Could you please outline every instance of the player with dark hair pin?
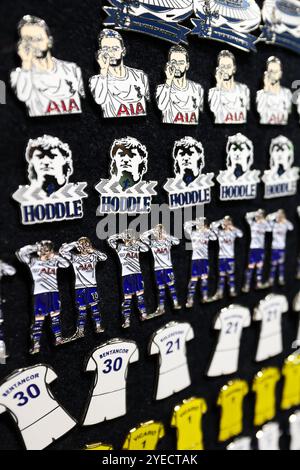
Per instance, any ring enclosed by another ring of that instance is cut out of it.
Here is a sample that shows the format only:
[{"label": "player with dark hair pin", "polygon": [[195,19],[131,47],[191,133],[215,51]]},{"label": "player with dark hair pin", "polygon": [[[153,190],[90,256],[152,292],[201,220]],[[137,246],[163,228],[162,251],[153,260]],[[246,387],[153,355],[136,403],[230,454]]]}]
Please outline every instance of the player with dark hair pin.
[{"label": "player with dark hair pin", "polygon": [[204,160],[204,151],[202,143],[189,136],[187,136],[175,142],[173,149],[174,168],[175,178],[175,184],[182,182],[188,187],[188,186],[193,184],[201,174],[203,168],[205,163]]},{"label": "player with dark hair pin", "polygon": [[163,123],[174,124],[192,124],[197,125],[199,121],[199,114],[203,109],[203,97],[204,93],[201,85],[192,81],[187,78],[187,72],[190,66],[188,51],[182,45],[175,45],[170,48],[168,59],[165,69],[166,80],[164,84],[158,85],[156,93],[156,99],[158,107],[161,110],[163,118]]},{"label": "player with dark hair pin", "polygon": [[18,54],[23,64],[11,73],[11,84],[19,100],[25,103],[31,117],[53,115],[57,115],[81,113],[81,97],[85,97],[81,70],[76,64],[56,59],[52,54],[53,42],[53,38],[50,32],[49,28],[44,20],[34,16],[27,15],[23,17],[18,26],[19,39],[18,48]]}]

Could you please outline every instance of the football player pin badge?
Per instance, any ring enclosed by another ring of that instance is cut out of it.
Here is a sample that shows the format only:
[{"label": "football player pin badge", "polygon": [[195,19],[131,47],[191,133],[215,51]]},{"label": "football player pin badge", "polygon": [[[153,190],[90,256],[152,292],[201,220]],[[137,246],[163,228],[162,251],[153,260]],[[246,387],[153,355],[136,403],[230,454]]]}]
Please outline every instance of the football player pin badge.
[{"label": "football player pin badge", "polygon": [[81,107],[81,100],[85,95],[81,70],[76,64],[55,58],[52,53],[53,45],[54,41],[48,26],[43,19],[30,15],[26,15],[20,21],[18,27],[19,40],[18,45],[18,54],[21,61],[21,66],[14,70],[11,74],[11,84],[19,100],[25,104],[30,117],[77,114],[82,112]]},{"label": "football player pin badge", "polygon": [[169,51],[168,60],[165,69],[165,83],[158,85],[156,92],[156,97],[157,105],[162,114],[163,123],[168,124],[197,125],[199,121],[199,113],[203,111],[203,100],[204,92],[201,85],[192,81],[187,78],[187,74],[190,64],[188,51],[181,45],[171,46]]},{"label": "football player pin badge", "polygon": [[150,100],[148,77],[143,71],[126,66],[124,60],[126,53],[126,49],[122,37],[119,32],[111,29],[105,29],[100,33],[99,40],[99,49],[97,53],[97,61],[100,68],[99,73],[90,78],[90,88],[95,101],[101,107],[104,118],[137,117],[146,116],[146,101]]},{"label": "football player pin badge", "polygon": [[133,137],[127,137],[114,140],[110,152],[111,161],[110,168],[110,179],[103,179],[96,185],[96,189],[100,194],[100,200],[99,213],[125,213],[129,214],[148,213],[151,211],[152,197],[157,194],[155,190],[157,183],[156,181],[144,181],[143,178],[148,169],[148,152],[146,146]]},{"label": "football player pin badge", "polygon": [[254,149],[252,141],[242,134],[238,133],[228,138],[226,149],[227,154],[226,165],[226,170],[220,170],[217,180],[220,184],[220,199],[223,201],[231,200],[252,199],[256,198],[257,190],[257,185],[260,181],[260,171],[251,169],[254,159]]},{"label": "football player pin badge", "polygon": [[25,225],[66,220],[71,220],[83,218],[83,198],[88,197],[84,190],[88,184],[84,182],[73,183],[69,181],[74,170],[73,165],[72,152],[68,144],[53,136],[45,135],[34,139],[30,139],[27,146],[25,154],[26,161],[28,166],[27,171],[29,185],[21,186],[12,196],[20,205],[22,223]]},{"label": "football player pin badge", "polygon": [[250,108],[250,89],[244,84],[240,83],[235,80],[235,76],[237,69],[235,56],[229,50],[223,50],[218,54],[217,61],[217,67],[215,72],[216,86],[210,89],[209,92],[208,99],[211,112],[215,115],[215,124],[244,124],[247,120],[247,113]]},{"label": "football player pin badge", "polygon": [[168,179],[164,186],[169,196],[169,203],[170,209],[175,209],[209,203],[211,199],[211,187],[214,186],[213,179],[215,173],[209,173],[203,174],[202,171],[205,165],[205,158],[204,149],[202,143],[189,136],[187,136],[174,143],[173,151],[174,169],[174,177]]},{"label": "football player pin badge", "polygon": [[270,169],[264,171],[262,178],[265,186],[264,197],[268,199],[279,197],[296,195],[297,189],[297,185],[299,177],[299,167],[293,166],[294,160],[294,144],[286,137],[281,135],[271,140],[270,149]]},{"label": "football player pin badge", "polygon": [[[0,365],[2,364],[6,364],[6,359],[8,358],[5,341],[4,335],[4,331],[3,327],[4,319],[3,315],[2,306],[5,302],[5,299],[2,298],[2,293],[1,284],[0,286]],[[6,263],[4,263],[1,259],[0,262],[0,284],[3,276],[13,276],[16,272],[15,268]]]},{"label": "football player pin badge", "polygon": [[292,109],[292,92],[287,88],[281,86],[282,70],[282,64],[279,58],[272,56],[267,59],[263,80],[263,88],[257,92],[256,97],[257,110],[260,116],[260,124],[269,125],[287,125],[289,116]]}]

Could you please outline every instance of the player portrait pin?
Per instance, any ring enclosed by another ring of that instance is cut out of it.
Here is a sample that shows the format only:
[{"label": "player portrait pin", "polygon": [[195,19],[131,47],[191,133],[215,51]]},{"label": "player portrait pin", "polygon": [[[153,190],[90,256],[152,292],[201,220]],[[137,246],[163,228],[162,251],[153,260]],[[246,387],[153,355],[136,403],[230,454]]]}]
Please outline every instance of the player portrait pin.
[{"label": "player portrait pin", "polygon": [[190,29],[178,23],[189,17],[193,9],[193,4],[192,0],[157,0],[154,2],[150,0],[108,0],[112,6],[104,7],[104,10],[108,15],[104,22],[105,25],[112,26],[119,30],[132,31],[145,34],[177,44],[181,42],[187,43],[186,35],[190,32]]},{"label": "player portrait pin", "polygon": [[298,0],[265,0],[262,9],[262,14],[263,24],[261,27],[261,34],[257,41],[258,42],[265,42],[266,44],[275,45],[289,49],[299,54],[300,54],[300,4]]},{"label": "player portrait pin", "polygon": [[268,58],[266,65],[266,69],[264,73],[263,82],[264,87],[256,93],[256,98],[257,110],[260,116],[260,124],[269,125],[287,125],[289,116],[292,110],[292,92],[287,88],[281,86],[282,70],[282,64],[279,58],[272,56]]},{"label": "player portrait pin", "polygon": [[88,197],[84,190],[88,184],[84,182],[73,183],[69,181],[74,171],[73,164],[72,152],[68,144],[53,136],[46,135],[34,139],[30,139],[27,145],[25,156],[26,161],[28,165],[27,170],[29,185],[21,186],[12,196],[20,205],[22,224],[27,225],[58,221],[79,219],[83,217],[83,198]]},{"label": "player portrait pin", "polygon": [[248,34],[259,26],[261,18],[260,8],[254,0],[239,0],[231,2],[224,0],[195,0],[194,5],[194,11],[196,18],[190,19],[195,27],[191,33],[196,35],[201,38],[209,39],[223,42],[247,52],[256,51],[255,42],[257,39],[255,35]]},{"label": "player portrait pin", "polygon": [[85,95],[81,70],[75,63],[67,62],[56,58],[52,55],[52,51],[54,40],[49,28],[44,19],[29,15],[25,15],[18,24],[19,43],[18,41],[18,54],[21,61],[21,66],[14,70],[11,74],[11,84],[19,100],[25,104],[30,117],[48,116],[77,114],[82,112],[81,104],[81,100]]},{"label": "player portrait pin", "polygon": [[169,50],[168,61],[165,68],[165,83],[158,85],[156,92],[156,97],[157,105],[162,114],[163,123],[168,124],[197,125],[199,122],[199,113],[203,111],[204,92],[201,85],[192,81],[187,78],[187,73],[190,67],[190,63],[188,51],[181,45],[171,46]]},{"label": "player portrait pin", "polygon": [[270,152],[270,169],[264,171],[262,178],[265,186],[264,197],[267,199],[279,197],[296,195],[297,189],[297,185],[299,177],[299,167],[293,166],[294,160],[294,144],[286,137],[281,135],[271,140],[269,152]]},{"label": "player portrait pin", "polygon": [[260,171],[251,169],[254,159],[254,149],[252,141],[242,134],[240,133],[228,137],[226,149],[227,156],[226,161],[227,170],[221,170],[216,178],[220,185],[220,198],[222,201],[248,199],[255,199],[257,194],[257,185],[260,181]]},{"label": "player portrait pin", "polygon": [[[2,296],[2,289],[0,284],[0,364],[6,364],[6,360],[8,357],[4,334],[4,316],[3,312],[2,307],[5,302],[5,300]],[[11,276],[15,275],[16,271],[15,268],[6,263],[1,260],[0,261],[0,282],[1,284],[2,278],[2,277],[7,276]]]},{"label": "player portrait pin", "polygon": [[103,179],[96,185],[96,189],[100,194],[100,200],[99,213],[125,213],[129,214],[148,213],[151,211],[152,197],[157,194],[155,190],[157,183],[156,181],[144,181],[143,178],[148,169],[148,152],[146,146],[133,137],[124,137],[114,141],[110,150],[110,156],[111,160],[110,167],[110,179]]},{"label": "player portrait pin", "polygon": [[218,54],[217,61],[217,66],[215,74],[216,86],[210,89],[209,92],[208,99],[211,112],[214,114],[215,120],[215,124],[244,124],[247,120],[247,113],[250,108],[250,91],[247,86],[236,81],[235,76],[237,69],[235,56],[229,50],[223,50]]},{"label": "player portrait pin", "polygon": [[209,173],[203,174],[202,171],[205,165],[205,158],[204,149],[202,143],[189,136],[174,142],[173,150],[174,170],[175,177],[168,179],[164,186],[169,196],[169,205],[170,209],[175,209],[209,203],[211,199],[211,187],[214,186],[213,179],[215,173]]},{"label": "player portrait pin", "polygon": [[126,55],[126,50],[123,39],[119,32],[111,29],[105,29],[100,33],[99,40],[99,49],[97,53],[97,61],[100,68],[99,73],[90,78],[90,88],[95,101],[102,109],[103,118],[138,117],[146,115],[146,101],[150,100],[148,77],[143,71],[129,67],[123,63]]}]

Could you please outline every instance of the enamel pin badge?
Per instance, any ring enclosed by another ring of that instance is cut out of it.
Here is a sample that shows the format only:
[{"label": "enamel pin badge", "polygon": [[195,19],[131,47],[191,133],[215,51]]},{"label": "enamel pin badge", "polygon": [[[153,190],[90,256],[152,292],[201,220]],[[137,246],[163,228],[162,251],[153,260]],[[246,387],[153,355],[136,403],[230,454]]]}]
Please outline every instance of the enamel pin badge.
[{"label": "enamel pin badge", "polygon": [[235,56],[229,50],[223,50],[218,54],[217,61],[217,67],[215,72],[216,86],[209,90],[208,99],[211,112],[214,114],[215,120],[215,124],[244,124],[247,120],[247,113],[250,108],[250,89],[244,84],[240,83],[235,80],[235,76],[237,69]]},{"label": "enamel pin badge", "polygon": [[44,20],[34,16],[25,15],[19,23],[18,28],[19,37],[18,48],[18,52],[21,62],[21,66],[14,70],[11,74],[11,84],[19,100],[25,104],[30,117],[48,116],[77,114],[82,112],[81,105],[81,100],[85,95],[83,84],[81,69],[74,63],[63,61],[55,58],[52,54],[53,43],[54,41],[49,28]]},{"label": "enamel pin badge", "polygon": [[287,236],[288,232],[293,231],[294,227],[292,223],[287,219],[284,209],[279,209],[274,213],[268,214],[266,218],[269,223],[271,227],[272,232],[271,255],[271,268],[268,282],[269,286],[274,286],[278,277],[278,284],[282,286],[285,285],[285,270],[286,252]]},{"label": "enamel pin badge", "polygon": [[227,170],[221,170],[216,178],[220,185],[220,199],[223,201],[247,199],[255,199],[257,194],[257,185],[260,181],[260,171],[251,169],[254,159],[254,149],[252,141],[242,134],[238,133],[229,137],[226,148],[227,156],[226,162]]},{"label": "enamel pin badge", "polygon": [[171,46],[169,51],[168,60],[165,69],[165,82],[157,87],[156,94],[157,105],[162,114],[163,123],[168,124],[195,125],[199,124],[199,113],[203,111],[204,92],[201,85],[192,81],[187,78],[187,74],[190,64],[188,51],[181,45]]},{"label": "enamel pin badge", "polygon": [[262,426],[265,422],[270,421],[275,417],[276,411],[276,388],[277,384],[280,379],[281,375],[279,369],[276,367],[267,367],[259,371],[254,377],[252,387],[252,391],[255,392],[256,396],[254,412],[254,426]]},{"label": "enamel pin badge", "polygon": [[217,402],[217,404],[221,409],[221,417],[218,441],[223,442],[229,440],[229,439],[242,433],[243,429],[243,404],[245,396],[249,393],[249,388],[246,381],[239,379],[231,380],[221,388]]},{"label": "enamel pin badge", "polygon": [[209,39],[223,42],[247,52],[256,51],[255,43],[257,39],[255,35],[248,34],[252,31],[258,28],[261,18],[260,8],[254,0],[237,0],[233,1],[225,0],[196,0],[194,3],[194,11],[196,18],[190,19],[195,27],[191,33],[196,35],[201,38]]},{"label": "enamel pin badge", "polygon": [[111,29],[105,29],[100,33],[99,40],[99,49],[97,53],[97,61],[100,68],[99,73],[90,79],[90,88],[95,101],[101,108],[104,118],[138,117],[146,115],[146,101],[150,100],[149,84],[147,75],[141,70],[131,68],[124,64],[124,58],[126,54],[126,49],[122,37],[119,32]]},{"label": "enamel pin badge", "polygon": [[164,186],[169,195],[169,205],[170,209],[176,209],[209,203],[211,199],[211,187],[214,186],[213,180],[214,174],[212,173],[203,174],[202,171],[205,165],[205,158],[204,149],[202,143],[189,136],[187,136],[174,143],[173,151],[174,169],[175,177],[169,178]]},{"label": "enamel pin badge", "polygon": [[73,183],[68,181],[74,172],[73,165],[72,152],[68,144],[55,137],[45,135],[34,139],[30,139],[27,146],[25,154],[26,161],[28,165],[27,171],[28,175],[29,185],[21,186],[12,196],[20,205],[22,224],[27,225],[58,221],[79,219],[83,217],[83,198],[88,197],[84,190],[88,184],[84,182]]},{"label": "enamel pin badge", "polygon": [[179,24],[182,21],[186,19],[191,15],[193,8],[193,4],[192,0],[155,0],[154,2],[151,0],[109,0],[110,6],[103,9],[108,15],[104,23],[108,26],[112,26],[118,29],[143,33],[176,44],[182,42],[187,43],[187,35],[190,31],[190,29]]},{"label": "enamel pin badge", "polygon": [[148,213],[151,211],[152,196],[157,194],[155,190],[157,183],[156,181],[144,181],[143,178],[148,169],[148,153],[146,146],[133,137],[127,137],[114,140],[110,152],[111,161],[110,168],[111,179],[103,179],[96,185],[96,189],[100,194],[100,200],[99,213],[125,213],[129,214]]},{"label": "enamel pin badge", "polygon": [[279,441],[281,434],[279,423],[275,422],[269,422],[262,427],[256,434],[258,450],[265,451],[279,451],[280,449],[279,445]]},{"label": "enamel pin badge", "polygon": [[263,24],[261,27],[262,32],[257,42],[264,42],[268,44],[280,46],[291,50],[299,54],[300,54],[300,4],[299,0],[265,0],[263,5],[262,12]]},{"label": "enamel pin badge", "polygon": [[165,435],[165,429],[163,423],[151,420],[140,424],[136,427],[130,430],[126,438],[122,448],[124,450],[156,450],[157,446],[159,442]]},{"label": "enamel pin badge", "polygon": [[[0,285],[0,365],[2,364],[6,364],[6,359],[8,358],[6,346],[5,341],[3,323],[4,325],[4,317],[2,307],[6,300],[2,298],[2,290]],[[0,262],[0,284],[2,280],[2,277],[7,276],[11,276],[15,275],[16,271],[15,268],[6,263],[4,263],[1,259]]]},{"label": "enamel pin badge", "polygon": [[182,401],[181,403],[175,406],[172,416],[171,423],[171,427],[176,428],[177,440],[177,450],[204,450],[202,424],[203,416],[207,413],[208,407],[205,399],[196,397],[192,397]]},{"label": "enamel pin badge", "polygon": [[270,148],[270,169],[263,172],[262,180],[265,185],[265,192],[264,197],[268,199],[286,196],[291,196],[296,194],[297,190],[297,185],[299,177],[299,167],[293,166],[294,160],[294,144],[286,137],[281,135],[271,140]]},{"label": "enamel pin badge", "polygon": [[260,116],[260,124],[269,125],[287,125],[289,116],[292,110],[292,92],[287,88],[281,86],[282,70],[282,64],[279,58],[272,56],[268,58],[266,65],[266,69],[264,73],[264,87],[256,93],[256,98],[257,110]]}]

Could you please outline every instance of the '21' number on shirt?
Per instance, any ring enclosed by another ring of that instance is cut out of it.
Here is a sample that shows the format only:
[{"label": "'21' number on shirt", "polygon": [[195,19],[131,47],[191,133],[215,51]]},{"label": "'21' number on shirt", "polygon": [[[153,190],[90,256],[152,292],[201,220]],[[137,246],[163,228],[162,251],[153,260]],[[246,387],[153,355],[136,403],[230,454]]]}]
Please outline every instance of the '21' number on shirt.
[{"label": "'21' number on shirt", "polygon": [[101,371],[106,374],[107,374],[113,371],[116,372],[120,371],[120,370],[122,366],[122,362],[123,362],[121,357],[117,357],[116,359],[112,360],[113,359],[108,359],[104,361],[105,368]]},{"label": "'21' number on shirt", "polygon": [[32,384],[27,387],[27,388],[25,392],[17,392],[13,397],[14,399],[18,399],[19,401],[16,406],[22,406],[26,405],[29,401],[29,399],[34,399],[40,396],[40,390],[37,385],[33,384]]},{"label": "'21' number on shirt", "polygon": [[180,340],[179,338],[175,341],[170,341],[166,343],[166,345],[167,349],[166,354],[170,354],[174,352],[175,352],[176,348],[178,351],[180,348]]}]

